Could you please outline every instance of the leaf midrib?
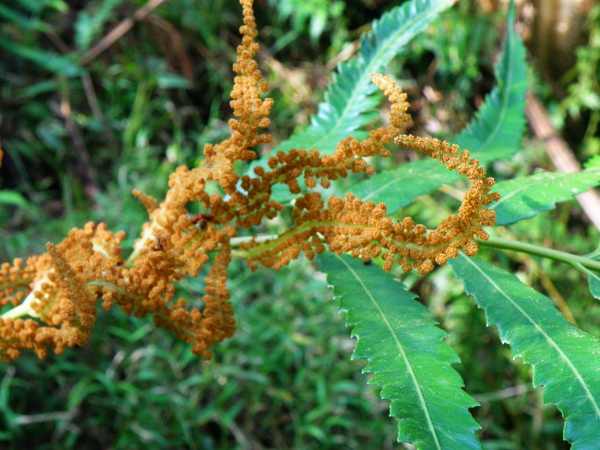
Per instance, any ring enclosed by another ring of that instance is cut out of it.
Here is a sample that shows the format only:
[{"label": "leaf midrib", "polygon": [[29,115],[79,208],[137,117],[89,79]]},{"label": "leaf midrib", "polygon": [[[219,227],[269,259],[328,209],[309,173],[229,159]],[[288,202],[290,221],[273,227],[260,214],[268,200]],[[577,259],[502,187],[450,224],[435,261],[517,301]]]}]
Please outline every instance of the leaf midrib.
[{"label": "leaf midrib", "polygon": [[474,263],[472,259],[468,257],[461,252],[460,256],[472,266],[478,272],[503,296],[527,319],[544,338],[557,352],[561,358],[567,365],[575,376],[580,385],[584,391],[595,412],[596,416],[600,419],[600,407],[593,396],[586,383],[583,377],[565,353],[561,349],[559,345],[541,328],[533,318],[514,301],[508,294]]},{"label": "leaf midrib", "polygon": [[[316,149],[320,148],[321,144],[331,139],[343,125],[347,117],[353,109],[358,97],[363,96],[366,85],[370,82],[371,73],[379,69],[386,54],[392,47],[398,45],[398,42],[407,29],[414,27],[420,22],[424,21],[431,16],[437,16],[442,10],[451,5],[452,2],[441,2],[433,7],[431,6],[431,2],[425,2],[425,6],[430,6],[422,11],[417,15],[412,17],[414,20],[410,21],[389,37],[386,44],[380,48],[366,65],[360,69],[362,73],[355,85],[354,90],[341,114],[333,127],[324,135],[318,140],[310,145],[304,146],[311,149]],[[399,36],[398,39],[393,37]],[[428,23],[432,22],[429,19]]]},{"label": "leaf midrib", "polygon": [[387,329],[392,336],[412,380],[424,413],[427,422],[428,428],[434,440],[436,447],[441,450],[442,447],[436,432],[431,415],[430,413],[416,375],[411,365],[408,357],[393,327],[377,301],[373,296],[368,288],[362,280],[358,273],[342,258],[338,255],[334,256],[345,265],[348,270],[355,278],[368,297],[373,306],[376,308],[383,320]]}]

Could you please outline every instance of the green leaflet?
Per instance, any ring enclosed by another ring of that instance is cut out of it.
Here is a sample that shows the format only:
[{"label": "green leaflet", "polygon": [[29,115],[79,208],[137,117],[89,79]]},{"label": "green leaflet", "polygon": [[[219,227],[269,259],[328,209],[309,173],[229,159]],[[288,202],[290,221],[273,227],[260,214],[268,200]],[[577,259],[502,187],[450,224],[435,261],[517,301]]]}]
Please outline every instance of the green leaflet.
[{"label": "green leaflet", "polygon": [[382,70],[392,57],[399,53],[405,45],[417,35],[443,11],[453,4],[454,0],[412,0],[386,13],[378,20],[373,22],[372,29],[362,37],[358,56],[355,60],[340,64],[325,96],[325,101],[319,105],[317,114],[311,118],[311,125],[301,132],[297,133],[274,150],[287,151],[292,148],[317,149],[324,154],[334,153],[338,142],[352,134],[359,139],[367,135],[354,132],[368,123],[377,115],[374,111],[379,101],[379,95],[373,95],[378,89],[370,80],[371,74]]},{"label": "green leaflet", "polygon": [[[520,142],[525,126],[524,110],[526,93],[528,85],[524,46],[514,28],[515,14],[514,5],[509,10],[507,21],[507,35],[500,60],[495,72],[498,84],[486,98],[482,107],[470,124],[453,141],[463,149],[467,149],[484,165],[498,159],[505,159],[516,152],[520,146]],[[358,197],[378,203],[383,202],[387,204],[389,213],[393,213],[399,208],[408,204],[416,197],[437,189],[442,185],[454,182],[461,177],[455,172],[449,172],[443,165],[428,160],[410,163],[403,167],[380,173],[356,185],[351,191]],[[368,199],[360,194],[369,193]],[[420,180],[417,173],[421,172]]]},{"label": "green leaflet", "polygon": [[507,16],[507,35],[503,48],[503,52],[495,71],[498,84],[486,99],[483,105],[469,125],[453,141],[463,149],[467,149],[484,164],[499,159],[506,159],[517,151],[520,147],[521,138],[525,128],[525,96],[528,86],[527,66],[525,56],[525,48],[514,26],[516,17],[514,2],[511,1]]},{"label": "green leaflet", "polygon": [[418,160],[391,170],[387,170],[357,184],[350,189],[353,194],[364,201],[372,201],[376,203],[385,202],[388,213],[393,213],[402,207],[412,203],[415,197],[427,194],[445,184],[451,183],[458,178],[457,174],[446,169],[437,161],[428,159],[424,160]]},{"label": "green leaflet", "polygon": [[587,275],[589,282],[589,287],[590,291],[595,298],[600,300],[600,273],[590,270],[585,267],[582,264],[578,263],[573,265],[579,270]]},{"label": "green leaflet", "polygon": [[585,192],[588,188],[600,185],[600,171],[595,170],[572,173],[550,172],[537,173],[533,175],[500,182],[496,186],[496,191],[500,192],[502,196],[500,200],[492,204],[489,208],[496,211],[497,216],[496,225],[507,225],[534,216],[540,211],[553,209],[556,203],[570,200],[573,196]]},{"label": "green leaflet", "polygon": [[485,312],[488,324],[498,327],[502,341],[510,343],[515,357],[521,356],[524,362],[534,367],[533,386],[545,386],[544,399],[547,404],[556,404],[566,421],[564,432],[565,439],[573,444],[573,449],[598,449],[600,444],[600,341],[582,331],[564,319],[547,298],[522,283],[513,275],[500,268],[476,258],[469,258],[461,253],[457,259],[449,261],[456,275],[463,281],[467,293],[474,296],[477,303]]},{"label": "green leaflet", "polygon": [[453,350],[441,341],[447,333],[435,326],[435,322],[427,317],[428,312],[401,283],[395,282],[392,275],[384,272],[377,266],[366,266],[360,260],[328,253],[319,256],[320,267],[340,300],[341,309],[347,312],[346,324],[354,326],[352,335],[359,338],[352,358],[364,358],[370,360],[364,371],[373,373],[372,383],[382,386],[381,396],[391,401],[390,414],[400,419],[398,441],[413,443],[418,449],[472,449],[481,448],[473,432],[479,428],[467,409],[478,404],[461,389],[463,382],[451,365],[460,360]]}]

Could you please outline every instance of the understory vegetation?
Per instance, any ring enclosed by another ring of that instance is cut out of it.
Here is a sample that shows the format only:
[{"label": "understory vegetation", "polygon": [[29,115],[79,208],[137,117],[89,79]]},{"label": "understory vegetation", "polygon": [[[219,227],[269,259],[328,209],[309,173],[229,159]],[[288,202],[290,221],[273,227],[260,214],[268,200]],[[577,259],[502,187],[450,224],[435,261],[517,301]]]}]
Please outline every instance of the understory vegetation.
[{"label": "understory vegetation", "polygon": [[[573,197],[600,184],[598,45],[594,24],[600,8],[592,9],[589,45],[578,50],[577,64],[563,81],[566,98],[558,101],[529,61],[515,26],[516,8],[484,14],[475,2],[442,0],[382,1],[245,1],[234,0],[96,0],[20,0],[0,7],[0,134],[3,152],[0,173],[0,260],[33,259],[2,266],[0,289],[0,448],[290,448],[591,449],[600,448],[600,234]],[[543,101],[554,126],[584,130],[566,135],[584,169],[575,173],[557,172],[545,150],[547,143],[528,129],[525,113],[527,91]]]}]

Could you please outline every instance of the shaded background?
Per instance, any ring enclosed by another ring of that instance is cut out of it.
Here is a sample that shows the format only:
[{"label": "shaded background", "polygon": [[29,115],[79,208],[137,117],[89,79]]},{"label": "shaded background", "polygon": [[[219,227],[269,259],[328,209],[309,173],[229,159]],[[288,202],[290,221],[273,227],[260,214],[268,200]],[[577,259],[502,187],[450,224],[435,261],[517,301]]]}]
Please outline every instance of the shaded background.
[{"label": "shaded background", "polygon": [[[168,174],[181,164],[198,165],[204,144],[227,137],[228,99],[242,10],[235,0],[176,0],[132,1],[18,0],[0,3],[0,134],[5,155],[0,173],[0,255],[3,261],[43,252],[46,241],[60,242],[70,228],[92,220],[128,232],[124,247],[130,249],[146,217],[145,209],[129,194],[134,187],[159,198],[166,192]],[[163,448],[395,448],[397,420],[388,418],[388,406],[360,372],[363,363],[350,360],[353,343],[324,281],[311,265],[300,261],[277,273],[263,269],[251,274],[240,261],[232,266],[231,286],[239,328],[235,337],[215,348],[214,362],[204,363],[192,355],[189,348],[147,320],[129,318],[117,309],[99,314],[94,337],[88,346],[40,361],[28,354],[12,365],[0,364],[0,448],[130,448],[145,445]],[[405,279],[427,304],[464,362],[459,368],[469,391],[483,406],[472,411],[482,427],[480,437],[486,449],[569,448],[562,440],[562,421],[555,408],[542,406],[542,391],[531,389],[529,368],[511,360],[509,348],[499,344],[495,329],[486,328],[483,316],[442,267],[429,277]],[[275,144],[309,122],[337,64],[353,55],[359,38],[382,13],[403,2],[380,0],[256,0],[260,47],[259,62],[276,101],[272,115]],[[390,63],[389,70],[409,94],[416,134],[450,138],[466,125],[493,85],[493,65],[502,40],[504,2],[462,0],[408,47],[406,54]],[[562,147],[578,164],[600,154],[600,88],[598,79],[600,55],[600,5],[591,1],[520,1],[520,29],[532,53],[532,94],[541,107],[532,120],[546,120]],[[575,271],[521,255],[500,254],[495,257],[549,297],[584,330],[599,335],[598,308]],[[589,217],[572,202],[510,228],[513,237],[576,253],[588,253],[599,236]],[[506,178],[556,167],[547,152],[549,141],[538,138],[534,127],[515,160],[496,164],[492,169]],[[193,280],[181,284],[182,295],[198,297],[203,283]]]}]

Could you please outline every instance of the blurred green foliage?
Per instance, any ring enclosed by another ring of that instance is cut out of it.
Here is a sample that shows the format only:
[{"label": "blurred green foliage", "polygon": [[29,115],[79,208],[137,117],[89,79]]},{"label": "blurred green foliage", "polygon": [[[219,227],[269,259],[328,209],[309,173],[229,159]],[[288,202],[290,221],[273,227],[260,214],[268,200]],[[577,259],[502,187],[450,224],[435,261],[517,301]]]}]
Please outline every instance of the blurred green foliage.
[{"label": "blurred green foliage", "polygon": [[576,65],[565,75],[565,82],[567,86],[568,96],[562,101],[560,110],[564,119],[566,114],[578,120],[582,114],[587,114],[585,133],[582,139],[582,154],[586,157],[600,155],[600,33],[600,4],[596,4],[591,9],[586,20],[586,30],[589,36],[587,45],[579,47],[576,51]]},{"label": "blurred green foliage", "polygon": [[[104,221],[114,230],[126,230],[130,247],[147,213],[129,193],[134,187],[158,197],[165,191],[168,174],[179,164],[196,165],[204,143],[217,141],[227,134],[228,98],[239,23],[239,3],[234,0],[170,0],[83,67],[77,62],[116,25],[146,2],[138,1],[18,0],[0,5],[0,133],[5,154],[0,180],[0,255],[3,260],[40,252],[47,241],[58,242],[72,226],[82,226],[87,220]],[[353,344],[322,279],[310,265],[299,263],[276,274],[261,270],[250,277],[239,263],[230,279],[239,329],[235,337],[216,348],[214,362],[204,364],[191,354],[188,347],[146,321],[127,317],[118,309],[101,313],[96,326],[104,331],[87,346],[41,362],[29,354],[12,365],[0,365],[0,447],[21,448],[215,448],[394,448],[397,424],[388,418],[388,406],[359,372],[362,363],[348,361]],[[566,448],[561,436],[562,421],[554,408],[543,408],[540,393],[530,389],[528,368],[511,363],[508,348],[498,346],[495,330],[486,328],[483,315],[447,278],[447,269],[441,269],[428,282],[410,275],[405,280],[421,298],[431,298],[429,306],[462,359],[461,374],[482,407],[473,411],[483,428],[481,435],[485,449]],[[318,94],[328,74],[317,69],[343,50],[346,39],[357,37],[358,27],[400,1],[302,1],[256,2],[264,53],[294,63],[301,81]],[[491,18],[479,16],[462,2],[418,40],[402,74],[416,78],[418,89],[426,84],[452,97],[456,108],[447,119],[449,134],[461,127],[475,108],[476,99],[487,92],[496,36],[490,32]],[[581,328],[599,336],[600,324],[591,321],[598,309],[577,272],[542,261],[495,255],[547,294],[543,273],[551,271],[558,296],[583,299],[568,306]],[[571,218],[569,204],[512,228],[532,241],[585,254],[590,232],[584,223]],[[289,86],[281,85],[272,94],[278,101],[273,113],[275,123],[291,125],[278,133],[284,136],[305,114]],[[503,174],[526,172],[548,164],[542,153],[530,146],[507,165],[494,167]],[[579,73],[589,75],[599,45],[595,42],[581,51]],[[568,109],[588,107],[574,86]],[[190,282],[180,287],[191,298],[199,296],[202,287]],[[275,64],[267,67],[272,79],[280,77]],[[417,125],[436,115],[436,106],[429,117],[417,117]],[[421,97],[415,102],[427,110],[431,105]],[[433,60],[438,69],[432,79],[428,71]],[[587,152],[595,153],[595,141],[591,140]]]},{"label": "blurred green foliage", "polygon": [[[214,362],[205,363],[191,353],[189,347],[144,321],[127,317],[117,309],[101,316],[97,327],[103,329],[103,336],[94,337],[88,346],[45,361],[24,357],[11,366],[5,366],[0,389],[0,431],[0,439],[8,444],[33,448],[128,448],[146,445],[155,448],[360,448],[373,445],[377,448],[393,448],[396,424],[387,417],[387,403],[378,400],[377,390],[367,385],[360,373],[361,362],[348,363],[348,352],[352,347],[335,302],[323,298],[326,285],[308,264],[297,265],[279,273],[275,284],[274,274],[264,269],[251,276],[238,263],[231,288],[238,317],[238,331],[233,339],[222,344]],[[184,286],[189,295],[201,295],[197,287],[190,283]]]}]

